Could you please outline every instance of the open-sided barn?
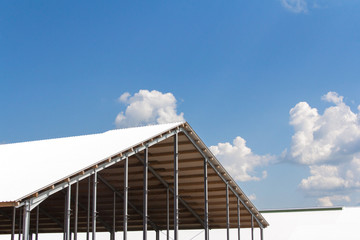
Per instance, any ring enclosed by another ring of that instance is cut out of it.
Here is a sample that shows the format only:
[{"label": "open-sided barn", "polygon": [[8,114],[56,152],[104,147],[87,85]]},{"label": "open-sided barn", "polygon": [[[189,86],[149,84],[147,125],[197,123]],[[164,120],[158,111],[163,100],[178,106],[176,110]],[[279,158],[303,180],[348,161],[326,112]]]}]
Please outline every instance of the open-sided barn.
[{"label": "open-sided barn", "polygon": [[13,240],[18,236],[25,240],[39,237],[39,233],[63,233],[64,240],[77,239],[78,232],[86,233],[87,238],[95,240],[97,232],[109,232],[110,239],[115,239],[115,232],[123,232],[123,239],[127,238],[127,231],[143,231],[143,239],[147,239],[147,231],[155,231],[158,240],[160,231],[165,231],[169,240],[169,231],[173,231],[173,238],[178,239],[179,229],[205,229],[205,240],[209,235],[209,229],[226,229],[228,239],[230,228],[237,228],[240,237],[240,228],[249,228],[253,239],[254,228],[259,228],[262,240],[263,230],[269,224],[187,122],[173,123],[114,130],[99,134],[37,141],[0,145],[0,160],[1,164],[0,187],[0,234],[9,234]]}]

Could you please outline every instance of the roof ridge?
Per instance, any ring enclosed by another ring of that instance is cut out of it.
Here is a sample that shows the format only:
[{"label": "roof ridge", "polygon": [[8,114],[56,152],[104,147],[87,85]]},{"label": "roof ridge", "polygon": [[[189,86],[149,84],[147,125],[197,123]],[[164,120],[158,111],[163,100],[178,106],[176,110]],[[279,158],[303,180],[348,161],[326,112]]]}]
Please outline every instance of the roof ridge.
[{"label": "roof ridge", "polygon": [[19,142],[9,143],[0,144],[0,148],[2,146],[6,146],[20,144],[34,142],[39,142],[52,140],[67,139],[75,138],[79,137],[94,136],[103,134],[115,131],[123,130],[128,129],[133,129],[150,127],[163,125],[170,124],[177,124],[175,123],[181,124],[187,122],[185,121],[176,121],[178,122],[173,122],[157,124],[152,124],[141,126],[137,126],[125,128],[120,128],[112,129],[102,132],[85,134],[83,135],[77,135],[60,137],[48,138],[35,140],[31,140]]}]

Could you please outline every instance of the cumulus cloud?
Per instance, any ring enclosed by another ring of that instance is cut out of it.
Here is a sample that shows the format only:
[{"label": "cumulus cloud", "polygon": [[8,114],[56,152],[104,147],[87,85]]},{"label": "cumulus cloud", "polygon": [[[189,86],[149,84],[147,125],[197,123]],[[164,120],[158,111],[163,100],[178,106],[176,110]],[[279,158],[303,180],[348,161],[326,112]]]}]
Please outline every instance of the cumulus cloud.
[{"label": "cumulus cloud", "polygon": [[335,92],[329,92],[325,95],[321,99],[333,105],[327,108],[321,115],[316,108],[312,108],[308,103],[304,102],[297,103],[295,107],[290,110],[290,123],[294,128],[295,132],[293,136],[290,151],[286,152],[287,158],[301,164],[308,165],[310,170],[310,176],[304,179],[300,182],[299,186],[307,195],[318,196],[318,203],[322,206],[330,206],[335,202],[350,202],[349,193],[356,189],[360,190],[360,112],[354,113],[349,106],[344,103],[344,98]]},{"label": "cumulus cloud", "polygon": [[292,12],[299,13],[306,13],[308,10],[307,6],[307,2],[304,0],[281,0],[282,5],[287,9]]},{"label": "cumulus cloud", "polygon": [[307,178],[302,180],[300,184],[300,187],[305,190],[318,191],[331,190],[331,191],[339,189],[340,190],[344,188],[348,188],[350,186],[350,182],[341,177],[337,166],[325,165],[319,166],[310,166],[310,171],[311,175]]},{"label": "cumulus cloud", "polygon": [[292,143],[290,153],[290,158],[300,163],[309,165],[314,164],[319,164],[327,162],[340,162],[349,161],[353,158],[354,154],[360,154],[360,124],[360,117],[359,113],[354,113],[343,101],[343,97],[339,96],[335,93],[330,92],[322,98],[336,105],[326,109],[323,114],[319,114],[317,108],[312,108],[305,102],[298,103],[295,107],[290,110],[290,124],[294,127],[295,133],[292,138]]},{"label": "cumulus cloud", "polygon": [[267,177],[267,172],[263,171],[260,176],[256,171],[255,173],[255,168],[264,166],[268,164],[276,158],[270,155],[260,155],[254,154],[250,148],[246,146],[246,141],[242,138],[238,136],[233,140],[232,144],[228,142],[220,143],[215,146],[211,146],[210,149],[212,152],[219,160],[234,178],[235,180],[244,181],[258,181]]},{"label": "cumulus cloud", "polygon": [[151,124],[157,124],[184,121],[183,113],[177,114],[177,104],[176,99],[172,93],[162,93],[155,90],[151,91],[147,90],[141,90],[133,95],[127,92],[123,93],[119,98],[118,101],[126,105],[126,109],[118,114],[115,120],[115,123],[118,128],[125,127],[130,127],[146,125]]},{"label": "cumulus cloud", "polygon": [[351,201],[349,196],[335,195],[333,196],[326,196],[318,199],[318,204],[323,207],[330,207],[334,206],[335,202],[337,204],[346,202],[350,202]]}]

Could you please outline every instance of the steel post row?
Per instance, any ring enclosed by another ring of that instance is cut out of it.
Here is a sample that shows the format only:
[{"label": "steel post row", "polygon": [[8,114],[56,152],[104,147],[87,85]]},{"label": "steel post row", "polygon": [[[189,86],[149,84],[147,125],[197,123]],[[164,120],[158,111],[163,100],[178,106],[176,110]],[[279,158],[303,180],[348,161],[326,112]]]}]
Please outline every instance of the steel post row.
[{"label": "steel post row", "polygon": [[[226,184],[226,228],[227,239],[230,240],[230,217],[229,190],[233,192],[237,199],[237,239],[240,240],[241,218],[241,204],[251,213],[251,239],[254,240],[254,220],[256,220],[260,229],[260,239],[263,240],[263,226],[254,214],[248,208],[226,179],[219,173],[212,163],[200,148],[188,134],[185,130],[180,130],[181,128],[173,131],[174,159],[174,184],[172,189],[164,180],[160,179],[166,188],[166,239],[169,240],[170,224],[169,214],[170,208],[170,190],[173,194],[174,200],[173,212],[174,216],[173,222],[174,240],[179,240],[179,200],[187,208],[191,210],[179,196],[179,159],[178,132],[183,131],[197,149],[204,157],[203,167],[204,189],[204,216],[202,220],[196,213],[191,212],[198,219],[204,228],[205,240],[209,240],[209,208],[208,204],[209,200],[208,191],[208,164],[215,171]],[[39,206],[41,199],[34,203],[32,199],[26,201],[19,206],[13,208],[11,236],[11,240],[14,240],[16,228],[16,212],[17,208],[22,209],[22,215],[20,209],[19,220],[19,240],[22,235],[22,240],[31,240],[34,233],[30,233],[30,213],[36,206],[35,239],[38,240],[39,226]],[[87,208],[80,205],[84,210],[87,210],[87,226],[86,239],[90,240],[90,229],[92,232],[92,240],[96,240],[97,208],[97,179],[103,180],[98,173],[99,169],[93,169],[93,172],[87,176],[89,180],[88,185],[88,195]],[[79,178],[76,182],[72,180],[68,182],[66,189],[64,219],[64,240],[71,240],[71,217],[72,213],[71,202],[72,184],[76,183],[74,207],[74,227],[74,240],[77,240],[78,229],[79,185]],[[149,153],[148,144],[143,147],[144,154],[143,165],[143,209],[142,213],[143,221],[143,240],[147,240],[148,223],[150,223],[156,232],[156,239],[160,239],[160,231],[156,224],[152,222],[148,215],[148,171],[150,170],[156,178],[160,178],[149,165]],[[124,182],[124,196],[119,195],[123,200],[123,239],[127,240],[128,220],[128,205],[132,206],[128,199],[129,190],[128,175],[128,154],[124,159],[124,174],[123,178]],[[113,226],[109,228],[111,239],[115,240],[116,226],[116,196],[120,193],[114,190],[113,205]],[[103,222],[99,216],[98,221]],[[135,151],[135,156],[139,159]]]}]

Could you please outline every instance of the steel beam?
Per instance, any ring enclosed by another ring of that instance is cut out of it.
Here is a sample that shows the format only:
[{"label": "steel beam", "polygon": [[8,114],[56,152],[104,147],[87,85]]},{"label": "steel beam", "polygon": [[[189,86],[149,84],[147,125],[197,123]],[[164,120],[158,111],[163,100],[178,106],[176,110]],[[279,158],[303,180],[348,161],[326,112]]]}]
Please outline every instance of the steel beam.
[{"label": "steel beam", "polygon": [[205,240],[209,240],[209,229],[208,212],[208,177],[207,164],[207,160],[208,159],[204,158],[204,222],[205,228],[204,226],[205,236]]},{"label": "steel beam", "polygon": [[147,240],[147,231],[148,213],[148,148],[145,148],[144,153],[144,162],[143,183],[143,240]]},{"label": "steel beam", "polygon": [[178,192],[178,134],[177,132],[174,136],[174,240],[178,240],[179,216],[178,203],[179,199]]},{"label": "steel beam", "polygon": [[126,240],[127,240],[127,234],[128,216],[128,157],[125,158],[124,167],[124,193],[123,200],[124,204],[123,215],[123,239]]},{"label": "steel beam", "polygon": [[92,240],[96,240],[96,226],[97,208],[97,174],[96,170],[94,170],[93,179],[93,201],[92,218]]}]

